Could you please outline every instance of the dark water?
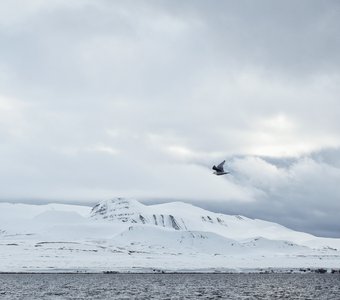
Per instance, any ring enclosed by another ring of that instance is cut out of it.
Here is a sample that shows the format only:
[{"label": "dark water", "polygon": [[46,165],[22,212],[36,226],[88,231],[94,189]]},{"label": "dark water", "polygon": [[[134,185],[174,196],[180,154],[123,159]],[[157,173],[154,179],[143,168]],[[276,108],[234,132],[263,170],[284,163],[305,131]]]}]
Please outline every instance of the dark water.
[{"label": "dark water", "polygon": [[45,274],[0,274],[0,299],[112,299],[333,299],[340,299],[340,275],[330,274]]}]

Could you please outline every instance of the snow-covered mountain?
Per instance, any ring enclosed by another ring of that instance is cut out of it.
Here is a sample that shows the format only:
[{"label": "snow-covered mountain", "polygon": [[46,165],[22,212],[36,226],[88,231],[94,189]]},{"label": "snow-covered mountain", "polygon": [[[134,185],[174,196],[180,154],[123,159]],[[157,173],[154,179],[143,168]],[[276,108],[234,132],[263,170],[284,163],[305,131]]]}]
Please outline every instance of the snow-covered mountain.
[{"label": "snow-covered mountain", "polygon": [[132,199],[117,198],[102,201],[93,207],[91,211],[91,218],[97,220],[106,220],[112,222],[120,222],[132,225],[148,225],[182,231],[189,231],[212,232],[227,238],[237,240],[242,240],[262,237],[263,238],[273,240],[285,240],[303,245],[316,247],[329,246],[340,247],[339,239],[321,239],[309,234],[292,230],[278,224],[257,219],[252,219],[238,215],[228,215],[215,213],[183,202],[175,202],[153,205],[144,205],[136,200]]},{"label": "snow-covered mountain", "polygon": [[242,269],[271,267],[276,268],[323,267],[340,268],[340,239],[319,238],[309,234],[294,231],[275,223],[239,216],[219,214],[182,202],[175,202],[153,205],[145,205],[133,199],[116,198],[102,201],[93,207],[57,204],[35,205],[0,203],[0,271],[83,270],[99,271],[106,270],[143,270],[155,268],[173,270]]}]

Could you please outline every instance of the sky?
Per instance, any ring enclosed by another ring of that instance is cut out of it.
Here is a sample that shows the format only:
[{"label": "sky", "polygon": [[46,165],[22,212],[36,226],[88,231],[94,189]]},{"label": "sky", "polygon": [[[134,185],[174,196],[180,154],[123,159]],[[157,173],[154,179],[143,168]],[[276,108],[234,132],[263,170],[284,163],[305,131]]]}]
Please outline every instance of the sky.
[{"label": "sky", "polygon": [[[290,228],[324,236],[340,237],[340,2],[330,0],[272,1],[128,0],[115,1],[103,0],[3,0],[0,4],[0,201],[44,203],[53,202],[92,204],[100,200],[115,197],[132,197],[147,203],[170,201],[185,201],[217,212],[238,214],[277,222]],[[211,166],[225,160],[229,176],[213,176]]]}]

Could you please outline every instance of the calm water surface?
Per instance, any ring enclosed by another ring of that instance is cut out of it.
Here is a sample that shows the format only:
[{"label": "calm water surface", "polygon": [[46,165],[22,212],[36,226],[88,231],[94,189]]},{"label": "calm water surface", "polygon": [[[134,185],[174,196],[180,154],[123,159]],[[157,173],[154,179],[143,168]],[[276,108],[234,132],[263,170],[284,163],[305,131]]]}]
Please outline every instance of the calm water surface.
[{"label": "calm water surface", "polygon": [[44,274],[0,274],[0,299],[105,299],[333,299],[340,299],[340,275],[330,274]]}]

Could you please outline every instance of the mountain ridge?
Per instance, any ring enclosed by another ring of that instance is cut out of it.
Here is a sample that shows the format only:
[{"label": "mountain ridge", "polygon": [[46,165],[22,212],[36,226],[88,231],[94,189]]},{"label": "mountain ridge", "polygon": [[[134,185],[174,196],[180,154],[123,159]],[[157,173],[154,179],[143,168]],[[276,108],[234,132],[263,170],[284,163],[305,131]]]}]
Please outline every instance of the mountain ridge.
[{"label": "mountain ridge", "polygon": [[101,201],[93,207],[61,204],[29,205],[0,203],[0,271],[9,271],[74,270],[85,269],[90,271],[117,270],[129,270],[157,268],[168,270],[192,270],[205,269],[213,270],[261,268],[340,267],[340,239],[319,238],[309,234],[292,230],[276,223],[234,215],[219,214],[179,201],[161,204],[145,205],[134,199],[115,198]]}]

